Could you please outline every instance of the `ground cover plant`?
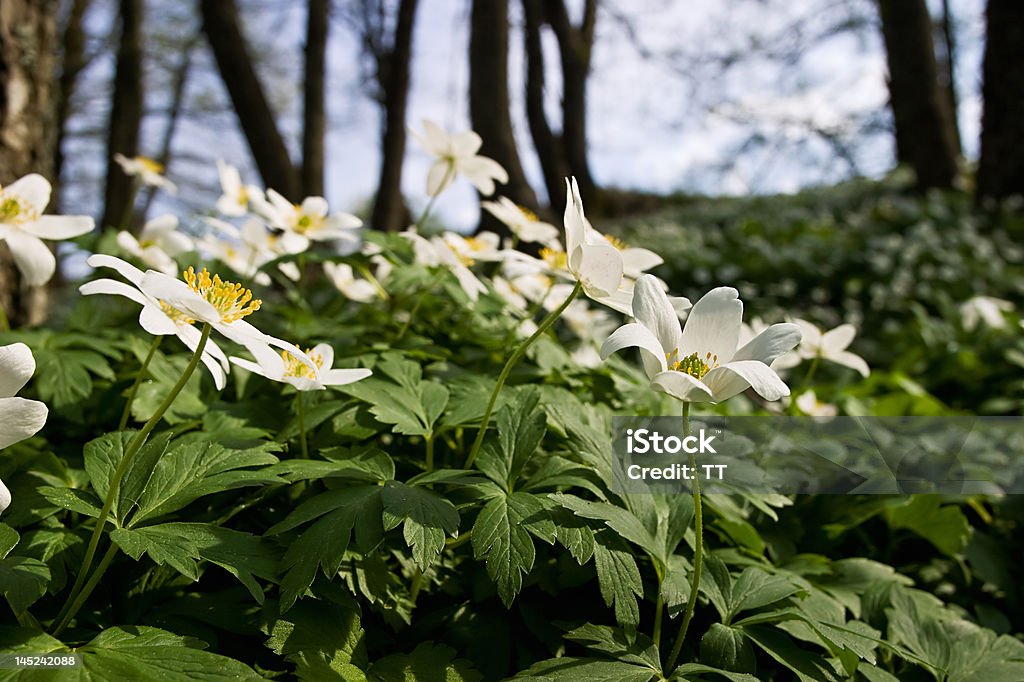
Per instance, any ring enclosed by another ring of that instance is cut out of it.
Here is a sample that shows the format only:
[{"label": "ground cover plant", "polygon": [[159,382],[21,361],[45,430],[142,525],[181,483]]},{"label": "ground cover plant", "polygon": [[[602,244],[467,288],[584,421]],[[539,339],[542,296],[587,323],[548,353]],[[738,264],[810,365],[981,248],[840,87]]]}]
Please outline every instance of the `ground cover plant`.
[{"label": "ground cover plant", "polygon": [[[78,239],[96,273],[63,296],[59,320],[44,328],[7,330],[0,337],[0,590],[5,598],[0,650],[13,653],[79,653],[83,667],[65,670],[0,669],[0,679],[615,680],[917,680],[1013,682],[1024,678],[1019,560],[1021,505],[1014,496],[638,495],[612,491],[612,415],[1016,413],[1022,406],[1019,255],[1010,220],[975,218],[955,195],[910,200],[897,184],[863,198],[855,186],[834,191],[835,213],[800,206],[807,197],[748,207],[686,207],[637,222],[608,237],[589,224],[574,181],[568,180],[562,225],[545,224],[506,200],[485,204],[514,237],[424,232],[434,200],[453,182],[470,181],[488,195],[506,176],[499,165],[477,154],[480,138],[427,124],[421,142],[437,159],[426,183],[427,207],[413,227],[397,235],[358,230],[359,221],[313,196],[295,206],[273,191],[243,185],[234,169],[220,168],[224,193],[199,236],[169,217],[152,220],[137,238],[116,230]],[[92,227],[84,218],[39,218],[50,190],[45,178],[30,176],[0,190],[0,232],[30,280],[47,280],[55,268],[35,243],[75,237]],[[166,183],[145,160],[124,160],[139,182]],[[870,269],[894,267],[908,276],[885,282]],[[942,221],[971,224],[971,232],[941,230]]]}]

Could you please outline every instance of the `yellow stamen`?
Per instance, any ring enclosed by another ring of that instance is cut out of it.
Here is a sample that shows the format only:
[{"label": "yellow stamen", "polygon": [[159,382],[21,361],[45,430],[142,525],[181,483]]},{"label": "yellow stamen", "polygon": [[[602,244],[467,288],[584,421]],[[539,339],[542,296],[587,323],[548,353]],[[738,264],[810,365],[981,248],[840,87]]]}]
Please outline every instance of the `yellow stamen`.
[{"label": "yellow stamen", "polygon": [[541,249],[540,254],[541,258],[553,269],[567,269],[567,257],[566,253],[562,251],[557,251],[546,247]]},{"label": "yellow stamen", "polygon": [[[316,379],[316,370],[304,363],[295,356],[287,351],[282,351],[281,354],[285,366],[284,375],[288,377]],[[306,349],[306,354],[315,365],[317,370],[321,369],[323,365],[323,358],[319,353],[315,352],[311,349]]]},{"label": "yellow stamen", "polygon": [[201,296],[215,308],[221,316],[222,323],[231,323],[239,320],[257,311],[261,306],[261,299],[253,299],[252,292],[238,284],[221,280],[219,274],[212,277],[205,267],[197,274],[191,266],[183,274],[185,281],[192,290]]},{"label": "yellow stamen", "polygon": [[530,222],[538,222],[538,216],[533,212],[527,208],[521,206],[517,206],[522,215]]},{"label": "yellow stamen", "polygon": [[6,194],[0,187],[0,222],[7,223],[18,223],[31,222],[38,219],[38,212],[30,205],[25,202],[19,197]]},{"label": "yellow stamen", "polygon": [[606,238],[611,245],[619,251],[623,251],[628,248],[628,244],[619,238],[609,235],[605,235]]},{"label": "yellow stamen", "polygon": [[167,317],[177,324],[182,325],[189,325],[194,324],[195,320],[182,311],[163,301],[158,301],[161,309]]},{"label": "yellow stamen", "polygon": [[666,354],[666,361],[669,369],[687,374],[699,380],[701,380],[710,370],[719,366],[719,357],[709,352],[707,352],[702,360],[696,352],[679,359],[679,349],[677,348],[671,352]]},{"label": "yellow stamen", "polygon": [[145,170],[154,173],[163,173],[165,167],[159,162],[150,158],[142,156],[137,156],[136,160]]}]

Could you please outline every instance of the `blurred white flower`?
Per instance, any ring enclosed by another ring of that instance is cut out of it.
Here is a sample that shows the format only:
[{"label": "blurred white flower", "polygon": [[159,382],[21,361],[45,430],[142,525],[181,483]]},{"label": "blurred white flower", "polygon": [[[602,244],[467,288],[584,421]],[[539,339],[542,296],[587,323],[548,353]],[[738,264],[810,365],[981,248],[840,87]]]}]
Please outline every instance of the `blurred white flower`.
[{"label": "blurred white flower", "polygon": [[257,186],[243,184],[238,169],[218,159],[217,165],[222,194],[218,199],[216,207],[219,212],[226,216],[236,217],[244,215],[248,211],[251,198],[263,194]]},{"label": "blurred white flower", "polygon": [[502,250],[499,237],[495,232],[483,231],[469,238],[453,232],[443,233],[442,238],[449,248],[453,251],[468,265],[478,261],[485,262],[497,262],[505,259],[511,251]]},{"label": "blurred white flower", "polygon": [[795,402],[800,411],[806,415],[816,417],[834,417],[838,414],[838,410],[836,406],[832,404],[819,401],[813,390],[809,390],[802,393],[796,398]]},{"label": "blurred white flower", "polygon": [[777,369],[786,369],[797,366],[801,361],[820,358],[855,370],[865,377],[869,376],[870,370],[866,362],[859,356],[846,350],[856,336],[856,328],[851,324],[844,324],[826,332],[806,320],[796,319],[792,321],[800,327],[802,338],[798,349],[781,357],[772,365]]},{"label": "blurred white flower", "polygon": [[528,243],[540,243],[548,247],[557,246],[559,233],[555,226],[540,220],[535,214],[504,197],[500,197],[495,201],[485,201],[481,203],[481,207],[489,212],[509,228],[509,229],[520,241]]},{"label": "blurred white flower", "polygon": [[437,159],[428,172],[427,183],[427,195],[435,198],[450,185],[457,175],[465,176],[485,197],[495,192],[495,181],[502,183],[508,182],[508,174],[495,160],[477,154],[482,144],[480,136],[472,131],[449,134],[435,122],[424,119],[422,136],[410,128],[410,132],[423,148]]},{"label": "blurred white flower", "polygon": [[142,261],[147,266],[168,274],[174,274],[179,270],[175,258],[194,249],[194,244],[191,238],[177,230],[178,218],[172,215],[165,215],[150,220],[146,222],[138,238],[127,231],[120,231],[117,236],[117,244],[128,253]]},{"label": "blurred white flower", "polygon": [[632,307],[636,322],[619,327],[604,343],[601,350],[602,358],[626,347],[639,347],[646,372],[654,388],[683,401],[717,403],[751,388],[767,401],[777,400],[789,394],[789,389],[769,365],[776,358],[800,341],[800,329],[796,325],[785,323],[773,325],[737,350],[742,319],[742,304],[735,289],[724,287],[714,289],[703,296],[692,308],[683,327],[668,297],[652,275],[644,275],[637,280]]},{"label": "blurred white flower", "polygon": [[323,262],[323,268],[326,276],[342,295],[353,301],[365,303],[372,301],[380,295],[372,283],[367,280],[355,276],[353,269],[350,265],[343,263]]},{"label": "blurred white flower", "polygon": [[114,155],[114,159],[127,175],[138,178],[145,185],[163,189],[171,194],[175,194],[177,190],[176,185],[164,176],[164,168],[162,164],[152,159],[143,156],[127,157],[119,153]]},{"label": "blurred white flower", "polygon": [[437,267],[442,266],[451,271],[458,281],[461,287],[474,303],[478,300],[479,295],[487,291],[487,287],[472,272],[466,265],[474,262],[470,259],[464,258],[454,251],[443,238],[436,236],[428,240],[419,234],[413,227],[399,234],[410,242],[413,248],[415,262],[426,267]]},{"label": "blurred white flower", "polygon": [[54,255],[42,240],[61,240],[73,238],[89,232],[94,228],[93,218],[86,216],[68,216],[42,215],[50,201],[51,184],[39,174],[30,174],[5,187],[0,187],[0,241],[6,242],[18,268],[27,283],[31,286],[37,286],[47,283],[56,269],[56,260]]},{"label": "blurred white flower", "polygon": [[1008,325],[1004,314],[1013,312],[1015,306],[1009,301],[998,298],[986,296],[975,296],[962,303],[959,308],[964,329],[968,331],[974,331],[978,326],[980,322],[993,329],[1003,329]]},{"label": "blurred white flower", "polygon": [[[36,366],[32,351],[23,343],[16,343],[0,347],[0,450],[36,434],[45,424],[48,414],[48,408],[42,402],[16,397],[16,393],[26,384],[33,374]],[[0,514],[10,505],[12,497],[8,488],[0,480]]]},{"label": "blurred white flower", "polygon": [[326,344],[319,344],[303,355],[313,362],[308,365],[301,359],[286,351],[278,354],[266,346],[249,347],[257,361],[255,362],[232,356],[230,360],[239,367],[272,380],[290,384],[300,391],[323,390],[327,386],[338,386],[353,383],[370,376],[372,371],[364,368],[350,369],[333,369],[334,353],[333,348]]},{"label": "blurred white flower", "polygon": [[293,204],[273,189],[267,189],[266,199],[257,195],[249,196],[250,204],[255,212],[266,220],[271,227],[284,231],[294,243],[289,246],[289,253],[298,253],[306,250],[312,241],[323,241],[344,240],[352,242],[358,242],[356,229],[362,226],[362,221],[355,216],[345,213],[329,214],[329,207],[325,198],[316,196],[307,197],[299,204]]}]

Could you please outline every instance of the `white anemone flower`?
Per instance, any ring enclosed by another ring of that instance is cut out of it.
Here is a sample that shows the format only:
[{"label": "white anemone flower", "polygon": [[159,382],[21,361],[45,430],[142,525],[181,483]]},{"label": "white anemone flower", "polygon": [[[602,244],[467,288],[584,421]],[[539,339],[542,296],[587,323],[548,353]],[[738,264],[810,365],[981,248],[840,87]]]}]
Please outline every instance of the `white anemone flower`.
[{"label": "white anemone flower", "polygon": [[479,299],[479,295],[486,292],[487,288],[467,266],[472,264],[472,260],[461,256],[449,246],[443,238],[436,236],[430,239],[423,237],[414,229],[409,229],[399,234],[411,243],[413,250],[415,262],[426,267],[443,267],[449,270],[455,276],[461,287],[474,304]]},{"label": "white anemone flower", "polygon": [[457,175],[462,175],[474,185],[482,195],[489,196],[495,192],[495,181],[503,184],[508,182],[508,174],[502,166],[494,160],[477,154],[482,144],[482,140],[478,134],[472,131],[466,131],[450,134],[433,121],[423,119],[423,135],[410,129],[410,132],[423,148],[437,159],[428,172],[427,183],[427,193],[431,198],[440,195],[453,181]]},{"label": "white anemone flower", "polygon": [[498,262],[504,260],[510,252],[501,248],[500,237],[495,232],[483,231],[469,238],[453,232],[447,232],[442,235],[444,241],[467,265],[477,261],[486,262]]},{"label": "white anemone flower", "polygon": [[5,187],[0,187],[0,241],[6,242],[18,268],[27,283],[31,286],[39,286],[49,281],[55,271],[56,260],[54,255],[42,240],[60,240],[69,239],[90,232],[94,226],[93,218],[86,216],[68,216],[42,215],[50,200],[51,184],[39,174],[29,174]]},{"label": "white anemone flower", "polygon": [[262,190],[256,186],[243,184],[238,169],[218,158],[217,167],[222,193],[216,204],[216,209],[225,216],[236,217],[244,215],[248,211],[251,198],[262,195]]},{"label": "white anemone flower", "polygon": [[[132,285],[113,279],[99,279],[82,284],[78,290],[84,295],[106,294],[122,296],[142,305],[138,323],[147,332],[155,336],[175,335],[193,353],[198,346],[201,336],[192,319],[142,289],[145,273],[123,260],[103,254],[94,254],[86,262],[94,268],[105,267],[115,270]],[[201,360],[212,376],[218,391],[225,386],[226,371],[229,366],[227,357],[213,339],[208,339]]]},{"label": "white anemone flower", "polygon": [[127,175],[138,178],[145,185],[163,189],[171,194],[175,194],[177,190],[176,185],[165,177],[163,164],[144,156],[127,157],[119,153],[114,155],[114,159]]},{"label": "white anemone flower", "polygon": [[795,402],[800,411],[806,415],[816,417],[835,417],[838,413],[838,408],[833,404],[827,403],[820,401],[813,390],[809,390],[802,393],[796,398]]},{"label": "white anemone flower", "polygon": [[380,294],[370,281],[356,277],[352,267],[345,263],[324,262],[323,267],[325,274],[338,291],[345,297],[350,300],[363,303],[367,303],[376,299]]},{"label": "white anemone flower", "polygon": [[856,335],[856,328],[851,324],[844,324],[826,332],[806,320],[797,319],[793,320],[799,327],[802,333],[802,339],[798,348],[793,352],[780,357],[774,365],[778,370],[794,367],[804,360],[823,359],[855,370],[865,377],[869,376],[870,370],[863,358],[847,350]]},{"label": "white anemone flower", "polygon": [[[48,409],[42,402],[16,397],[16,393],[24,386],[34,373],[36,365],[31,350],[23,343],[16,343],[0,347],[0,449],[32,436],[42,428],[48,416]],[[1,480],[0,482],[0,514],[11,504],[11,493]]]},{"label": "white anemone flower", "polygon": [[974,331],[982,322],[987,326],[993,329],[1004,329],[1007,325],[1005,314],[1013,311],[1015,306],[1009,301],[995,297],[983,296],[976,296],[969,299],[960,305],[959,311],[964,329],[968,331]]},{"label": "white anemone flower", "polygon": [[178,231],[178,218],[172,215],[165,215],[150,220],[146,222],[138,238],[127,231],[120,231],[117,236],[117,244],[128,253],[137,258],[149,267],[171,275],[178,272],[177,257],[194,249],[193,239]]},{"label": "white anemone flower", "polygon": [[363,368],[347,369],[333,368],[334,354],[333,348],[326,344],[320,344],[303,354],[311,360],[313,364],[307,364],[301,359],[286,351],[278,354],[266,346],[249,347],[257,362],[231,356],[230,361],[244,369],[272,380],[290,384],[300,391],[323,390],[328,386],[339,386],[353,383],[368,377],[372,374],[371,370]]},{"label": "white anemone flower", "polygon": [[538,243],[551,247],[557,245],[559,233],[555,226],[541,220],[531,211],[518,205],[505,197],[500,197],[495,201],[485,201],[481,203],[481,207],[493,215],[506,226],[521,242],[530,243]]},{"label": "white anemone flower", "polygon": [[773,325],[743,346],[738,348],[743,306],[735,289],[724,287],[714,289],[703,296],[692,308],[683,327],[667,295],[653,276],[645,274],[636,281],[632,310],[637,321],[620,327],[602,344],[601,355],[606,358],[622,348],[635,347],[640,349],[645,370],[654,388],[685,402],[720,402],[751,388],[766,400],[775,401],[789,394],[789,389],[770,366],[773,360],[795,346],[800,341],[800,329],[796,324],[784,323]]},{"label": "white anemone flower", "polygon": [[267,189],[266,200],[258,196],[250,196],[250,202],[255,212],[265,219],[269,225],[291,235],[296,244],[302,244],[302,249],[292,245],[290,253],[299,253],[309,248],[311,241],[322,241],[345,240],[351,242],[358,242],[356,229],[362,226],[362,221],[355,216],[345,213],[329,214],[329,207],[325,198],[317,196],[307,197],[299,204],[294,204],[273,189]]}]

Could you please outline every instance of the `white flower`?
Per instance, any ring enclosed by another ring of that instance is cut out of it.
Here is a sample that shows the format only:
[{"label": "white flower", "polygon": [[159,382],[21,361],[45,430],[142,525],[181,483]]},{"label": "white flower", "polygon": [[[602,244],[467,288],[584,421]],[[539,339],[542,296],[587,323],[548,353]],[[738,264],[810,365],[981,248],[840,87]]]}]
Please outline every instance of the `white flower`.
[{"label": "white flower", "polygon": [[[46,405],[38,401],[15,397],[17,392],[26,384],[34,372],[36,366],[31,350],[23,343],[17,343],[0,347],[0,450],[38,433],[46,422],[48,411]],[[11,504],[11,493],[1,480],[0,482],[0,514]]]},{"label": "white flower", "polygon": [[821,329],[806,320],[797,319],[793,320],[799,327],[802,333],[802,339],[796,351],[780,357],[773,365],[776,369],[785,369],[797,366],[802,360],[820,358],[855,370],[865,377],[869,376],[870,370],[866,362],[859,356],[846,350],[856,335],[856,328],[850,324],[844,324],[824,333]]},{"label": "white flower", "polygon": [[291,247],[291,253],[304,252],[309,246],[311,241],[322,241],[345,240],[353,242],[359,241],[355,230],[362,225],[362,221],[355,216],[345,213],[329,214],[329,208],[326,199],[317,196],[305,198],[300,204],[293,204],[273,189],[268,189],[265,200],[259,196],[250,196],[250,202],[255,212],[264,218],[270,226],[281,230],[291,235],[296,244],[302,244],[302,249],[295,246]]},{"label": "white flower", "polygon": [[[78,290],[84,295],[106,294],[123,296],[143,306],[139,316],[139,324],[145,331],[156,336],[174,335],[190,350],[194,352],[200,341],[201,333],[194,325],[194,320],[142,289],[144,273],[125,261],[108,255],[96,254],[89,257],[87,263],[94,268],[105,267],[113,269],[124,277],[132,286],[114,279],[98,279],[81,285]],[[228,359],[213,339],[208,339],[201,360],[212,376],[218,391],[224,387]]]},{"label": "white flower", "polygon": [[980,322],[993,329],[1002,329],[1008,326],[1004,314],[1012,312],[1015,308],[1010,301],[988,296],[976,296],[969,299],[960,305],[959,309],[964,329],[968,331],[974,331]]},{"label": "white flower", "polygon": [[[269,231],[259,218],[251,217],[240,228],[219,219],[207,218],[206,222],[220,235],[206,235],[200,243],[205,251],[228,266],[235,272],[264,286],[269,285],[271,280],[267,274],[259,271],[262,265],[280,256],[303,252],[308,246],[308,240],[293,233]],[[280,263],[278,269],[295,282],[299,279],[300,273],[296,263]]]},{"label": "white flower", "polygon": [[355,277],[353,269],[350,265],[343,263],[323,262],[324,273],[341,294],[350,300],[365,303],[372,301],[378,297],[378,292],[370,281]]},{"label": "white flower", "polygon": [[443,233],[442,238],[449,248],[453,251],[468,265],[477,261],[486,262],[496,262],[504,260],[510,252],[506,250],[501,249],[500,238],[495,232],[484,231],[470,237],[466,237],[453,232]]},{"label": "white flower", "polygon": [[808,390],[797,397],[795,402],[800,411],[809,416],[818,417],[836,417],[839,411],[835,405],[819,401],[813,390]]},{"label": "white flower", "polygon": [[536,242],[550,247],[558,245],[558,231],[556,227],[540,220],[535,214],[504,197],[499,197],[496,202],[485,201],[481,203],[482,208],[488,211],[509,228],[512,233],[522,242],[531,243]]},{"label": "white flower", "polygon": [[308,364],[285,350],[279,354],[265,346],[249,348],[258,361],[254,362],[236,357],[229,358],[233,363],[251,372],[279,382],[289,383],[299,391],[322,390],[327,386],[338,386],[352,383],[370,376],[372,372],[368,369],[333,369],[334,352],[332,347],[326,344],[319,344],[304,354],[313,362]]},{"label": "white flower", "polygon": [[114,155],[114,159],[126,174],[133,177],[137,177],[146,185],[161,188],[171,194],[175,194],[177,190],[176,185],[163,175],[164,169],[162,164],[152,159],[142,156],[137,156],[130,158],[118,153]]},{"label": "white flower", "polygon": [[226,216],[236,217],[244,215],[248,210],[251,198],[263,194],[257,186],[243,184],[238,169],[218,159],[217,165],[222,194],[218,199],[216,207],[219,212]]},{"label": "white flower", "polygon": [[178,231],[178,218],[172,215],[165,215],[146,222],[138,238],[126,231],[119,232],[117,236],[117,244],[131,255],[139,259],[146,265],[167,274],[174,274],[179,270],[175,258],[194,249],[193,241],[186,235]]},{"label": "white flower", "polygon": [[485,197],[495,192],[495,181],[502,183],[508,182],[508,174],[495,160],[476,154],[482,144],[480,136],[471,130],[450,135],[437,124],[424,118],[423,123],[424,134],[420,135],[410,129],[411,133],[425,150],[437,158],[427,174],[427,194],[431,197],[436,197],[448,187],[457,175],[464,175]]},{"label": "white flower", "polygon": [[61,240],[73,238],[89,232],[94,228],[94,220],[87,216],[66,216],[42,215],[50,201],[51,184],[39,174],[31,174],[23,177],[6,187],[0,187],[0,241],[6,242],[23,277],[30,286],[38,286],[46,283],[52,276],[56,267],[55,256],[42,240]]},{"label": "white flower", "polygon": [[420,235],[413,229],[409,229],[399,234],[410,242],[413,248],[415,262],[426,267],[435,267],[442,266],[452,272],[465,292],[473,302],[477,301],[480,294],[487,292],[487,288],[466,265],[473,261],[461,257],[450,247],[443,238],[436,236],[429,240]]},{"label": "white flower", "polygon": [[693,306],[683,328],[668,297],[652,275],[643,275],[636,282],[632,307],[636,322],[619,327],[604,343],[601,350],[602,358],[626,347],[639,347],[645,369],[654,388],[683,401],[718,403],[751,387],[766,400],[777,400],[789,394],[789,389],[769,365],[774,359],[794,346],[800,340],[800,329],[796,325],[785,323],[773,325],[745,345],[737,349],[742,319],[742,304],[735,289],[723,286],[710,291]]}]

